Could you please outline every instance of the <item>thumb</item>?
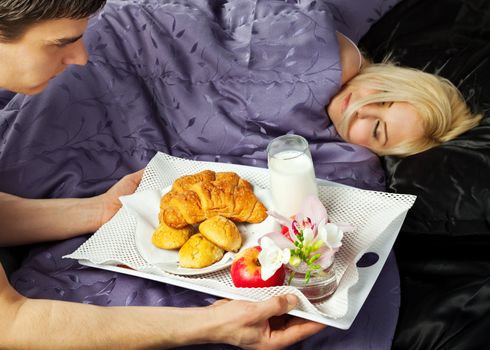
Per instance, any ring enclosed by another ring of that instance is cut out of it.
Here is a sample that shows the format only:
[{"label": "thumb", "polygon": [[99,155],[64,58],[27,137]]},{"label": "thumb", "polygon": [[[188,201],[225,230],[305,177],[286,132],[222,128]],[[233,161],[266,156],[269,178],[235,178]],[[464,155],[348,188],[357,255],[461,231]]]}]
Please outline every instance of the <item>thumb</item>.
[{"label": "thumb", "polygon": [[273,297],[267,300],[262,302],[262,307],[265,317],[279,316],[284,314],[290,311],[296,307],[299,301],[297,297],[293,294],[287,294],[285,295],[281,295]]},{"label": "thumb", "polygon": [[298,305],[299,301],[298,297],[296,295],[292,294],[288,294],[286,295],[287,303],[287,311],[285,312],[288,312],[292,310]]},{"label": "thumb", "polygon": [[145,169],[141,169],[138,171],[134,172],[128,175],[132,178],[133,182],[134,180],[137,184],[138,183],[141,181]]}]

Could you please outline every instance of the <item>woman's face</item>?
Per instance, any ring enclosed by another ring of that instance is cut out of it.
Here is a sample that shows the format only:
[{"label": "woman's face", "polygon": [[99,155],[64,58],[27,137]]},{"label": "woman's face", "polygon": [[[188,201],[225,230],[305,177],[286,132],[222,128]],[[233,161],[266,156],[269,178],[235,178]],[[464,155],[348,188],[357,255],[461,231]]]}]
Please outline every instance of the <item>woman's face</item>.
[{"label": "woman's face", "polygon": [[424,137],[424,132],[420,116],[411,104],[403,102],[394,102],[374,103],[366,105],[355,111],[349,124],[342,128],[343,112],[353,103],[368,95],[376,93],[375,90],[364,88],[361,83],[357,86],[347,86],[340,91],[331,101],[327,108],[327,111],[335,127],[343,139],[351,143],[364,146],[379,154],[386,154],[387,150],[403,142]]}]

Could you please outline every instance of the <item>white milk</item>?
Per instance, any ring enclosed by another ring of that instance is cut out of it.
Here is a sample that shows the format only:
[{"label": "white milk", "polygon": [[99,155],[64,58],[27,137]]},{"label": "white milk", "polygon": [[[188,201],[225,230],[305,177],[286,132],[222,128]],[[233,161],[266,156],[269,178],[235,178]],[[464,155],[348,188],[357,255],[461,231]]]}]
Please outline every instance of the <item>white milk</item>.
[{"label": "white milk", "polygon": [[274,204],[274,210],[285,216],[289,217],[296,214],[301,208],[303,200],[309,195],[317,195],[317,188],[312,160],[308,155],[303,152],[292,150],[282,151],[269,158],[269,164],[268,164],[270,176],[271,193]]}]

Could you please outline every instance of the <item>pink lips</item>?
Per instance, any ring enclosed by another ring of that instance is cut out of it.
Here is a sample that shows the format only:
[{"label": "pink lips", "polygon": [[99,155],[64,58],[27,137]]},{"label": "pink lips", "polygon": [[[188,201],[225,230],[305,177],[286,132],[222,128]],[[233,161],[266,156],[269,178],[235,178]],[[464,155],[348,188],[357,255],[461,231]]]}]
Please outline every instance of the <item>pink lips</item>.
[{"label": "pink lips", "polygon": [[343,99],[341,107],[341,114],[343,114],[347,108],[349,104],[352,93],[350,93]]}]

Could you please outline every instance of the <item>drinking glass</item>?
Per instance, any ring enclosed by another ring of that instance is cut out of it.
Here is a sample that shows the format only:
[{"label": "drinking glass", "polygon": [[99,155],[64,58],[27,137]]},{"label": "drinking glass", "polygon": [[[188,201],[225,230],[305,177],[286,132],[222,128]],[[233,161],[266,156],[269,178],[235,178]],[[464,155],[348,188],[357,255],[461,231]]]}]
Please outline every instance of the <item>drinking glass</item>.
[{"label": "drinking glass", "polygon": [[274,210],[286,217],[290,217],[298,213],[305,198],[309,195],[317,195],[318,193],[313,164],[308,142],[301,136],[292,134],[288,134],[273,139],[269,144],[267,149],[268,159],[268,166],[270,178],[270,189],[274,206]]}]

